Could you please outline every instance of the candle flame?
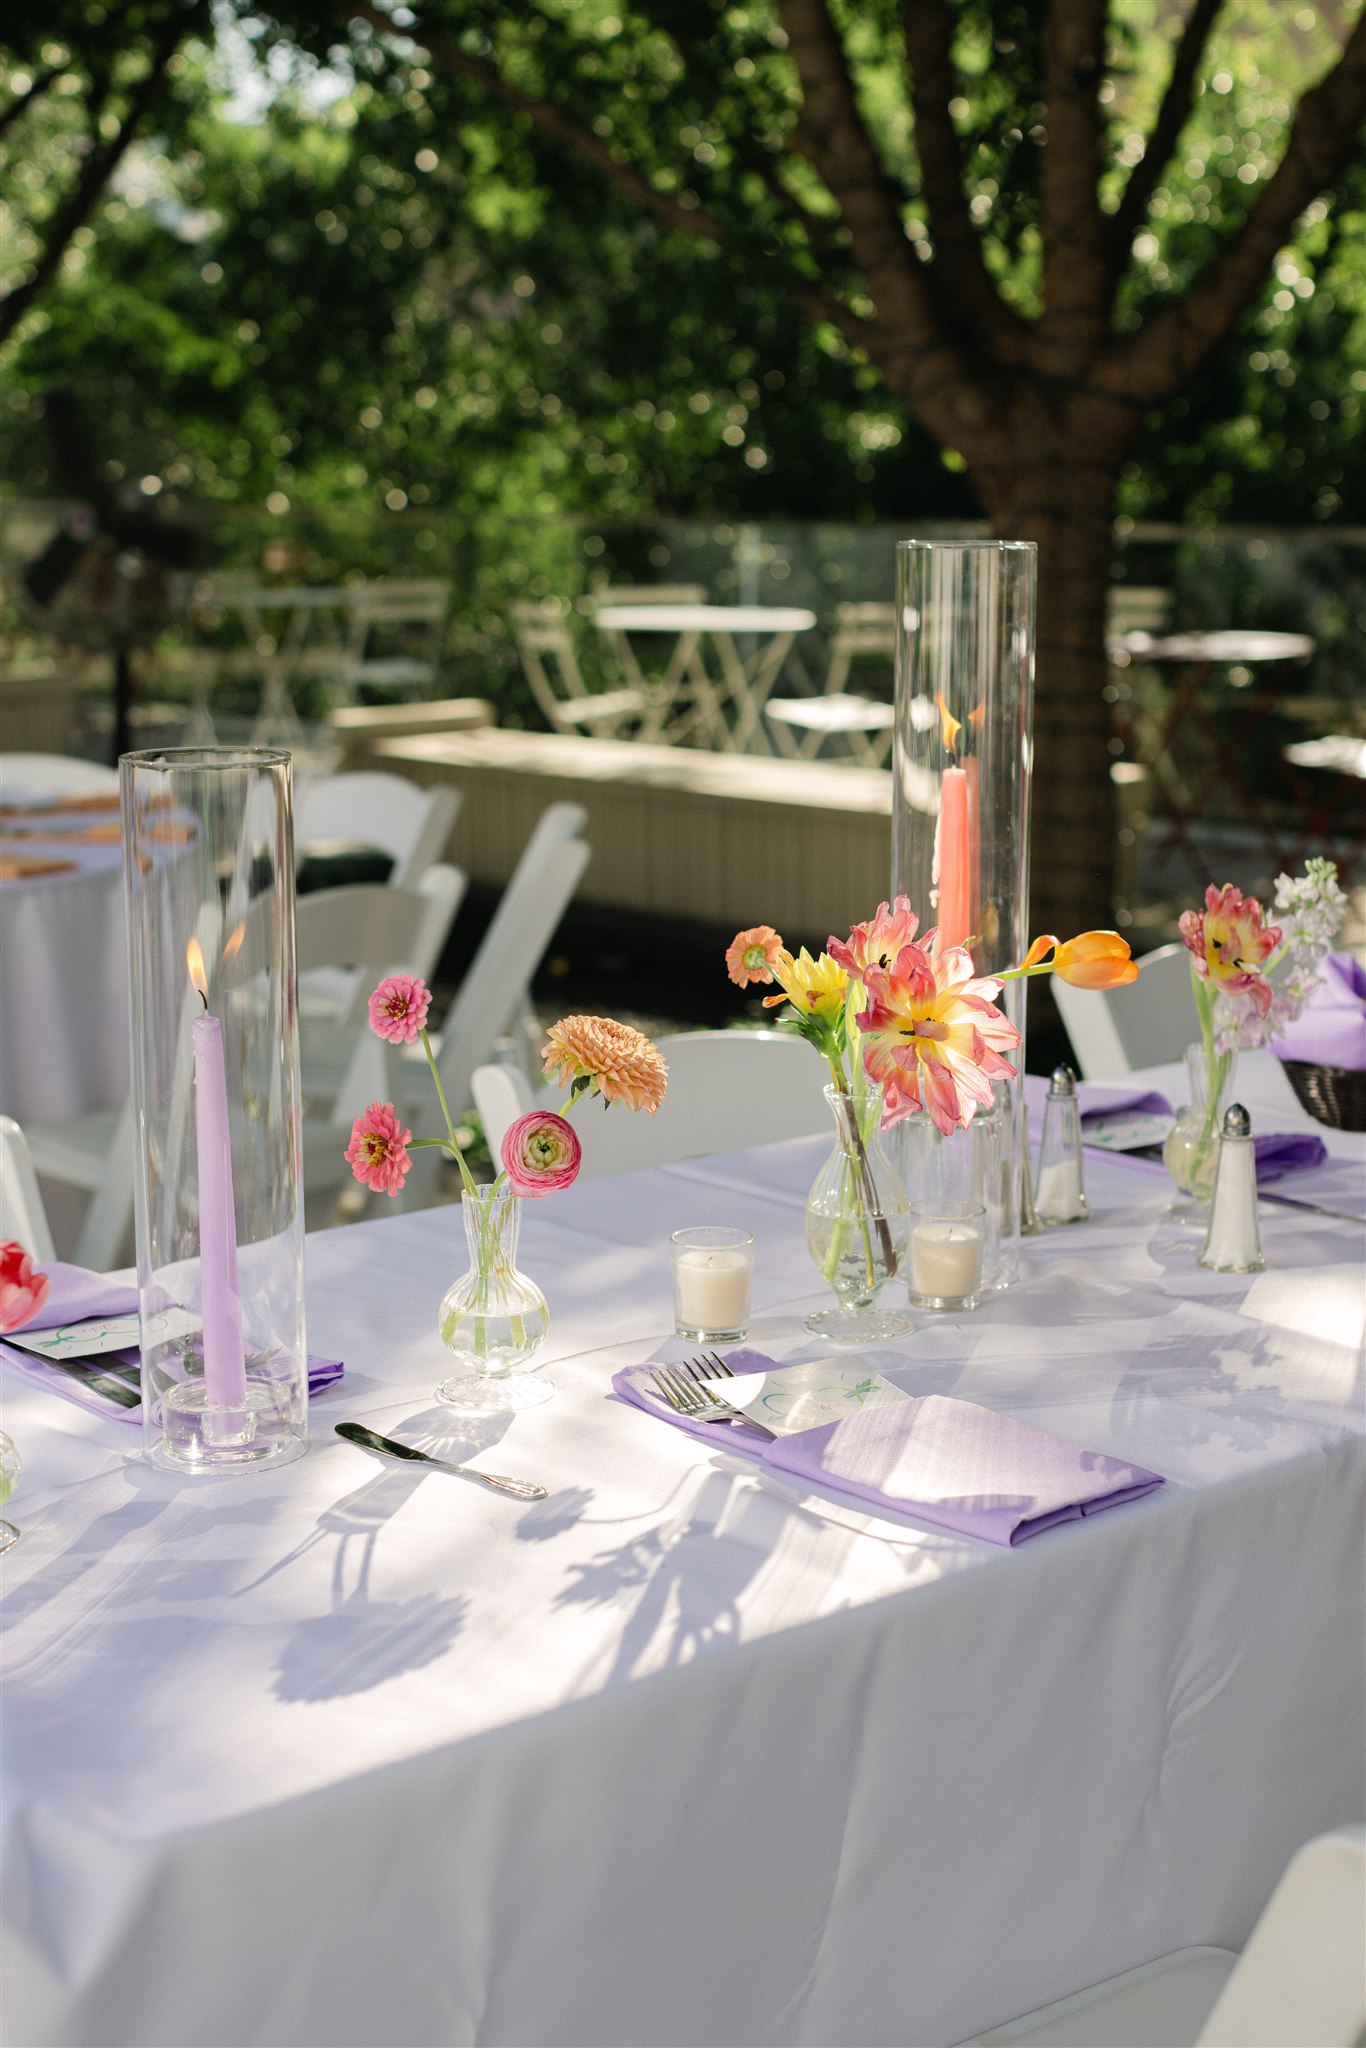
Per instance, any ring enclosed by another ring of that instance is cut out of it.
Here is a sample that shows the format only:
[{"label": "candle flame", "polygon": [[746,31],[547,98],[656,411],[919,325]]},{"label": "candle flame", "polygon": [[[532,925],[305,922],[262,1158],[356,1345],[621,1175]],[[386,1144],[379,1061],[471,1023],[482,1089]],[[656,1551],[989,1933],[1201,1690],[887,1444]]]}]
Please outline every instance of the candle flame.
[{"label": "candle flame", "polygon": [[245,934],[245,924],[240,922],[226,941],[222,950],[221,961],[225,964],[232,960],[241,948]]},{"label": "candle flame", "polygon": [[207,1007],[207,980],[203,953],[198,940],[192,937],[188,943],[186,950],[187,967],[190,980]]},{"label": "candle flame", "polygon": [[935,701],[940,714],[942,737],[945,748],[952,753],[956,753],[958,736],[962,728],[961,723],[949,710],[942,693],[937,693]]}]

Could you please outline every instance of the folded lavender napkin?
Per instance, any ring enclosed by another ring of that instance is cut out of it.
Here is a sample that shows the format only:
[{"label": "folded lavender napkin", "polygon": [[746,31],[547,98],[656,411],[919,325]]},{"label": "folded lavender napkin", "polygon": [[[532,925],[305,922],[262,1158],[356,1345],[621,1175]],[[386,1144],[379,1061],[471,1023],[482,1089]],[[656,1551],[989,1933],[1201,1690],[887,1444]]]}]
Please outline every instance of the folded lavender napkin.
[{"label": "folded lavender napkin", "polygon": [[[1083,1144],[1096,1126],[1112,1116],[1173,1115],[1171,1102],[1158,1091],[1125,1084],[1078,1082],[1078,1096]],[[1310,1131],[1253,1134],[1257,1185],[1269,1185],[1294,1172],[1322,1165],[1329,1155],[1323,1139]],[[1041,1130],[1043,1106],[1048,1084],[1042,1076],[1025,1076],[1025,1090],[1031,1137],[1037,1142]],[[1130,1158],[1130,1163],[1148,1163],[1104,1147],[1109,1156]]]},{"label": "folded lavender napkin", "polygon": [[[70,1372],[13,1343],[0,1341],[0,1356],[34,1382],[65,1395],[94,1413],[137,1423],[141,1418],[141,1402],[127,1405],[112,1390],[121,1384],[116,1368],[141,1367],[140,1349],[137,1345],[70,1363],[86,1367],[88,1372]],[[55,1330],[95,1319],[137,1313],[139,1301],[135,1286],[61,1261],[50,1261],[41,1269],[49,1279],[49,1293],[31,1319],[22,1326],[24,1333]],[[307,1363],[310,1395],[318,1392],[343,1377],[343,1363],[309,1356]]]},{"label": "folded lavender napkin", "polygon": [[1272,1049],[1280,1059],[1361,1071],[1366,1068],[1366,968],[1352,953],[1331,953],[1324,962],[1323,979],[1311,995],[1304,1011],[1272,1044]]},{"label": "folded lavender napkin", "polygon": [[[690,1423],[652,1393],[648,1367],[628,1368],[614,1376],[613,1387],[624,1398],[687,1431],[762,1460],[771,1467],[851,1495],[877,1511],[897,1510],[947,1530],[1010,1547],[1051,1527],[1134,1500],[1164,1484],[1161,1475],[1076,1446],[977,1404],[940,1396],[913,1397],[903,1402],[865,1410],[821,1427],[769,1441],[747,1427]],[[735,1372],[782,1370],[776,1362],[754,1351],[731,1352],[727,1361]]]}]

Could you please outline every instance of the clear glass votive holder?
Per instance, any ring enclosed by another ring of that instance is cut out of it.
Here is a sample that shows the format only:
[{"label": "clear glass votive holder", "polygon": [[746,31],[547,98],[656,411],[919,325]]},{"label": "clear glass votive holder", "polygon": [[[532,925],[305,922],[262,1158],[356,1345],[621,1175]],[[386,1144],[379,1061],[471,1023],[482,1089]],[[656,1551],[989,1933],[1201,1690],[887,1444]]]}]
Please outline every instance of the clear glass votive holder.
[{"label": "clear glass votive holder", "polygon": [[740,1340],[747,1334],[750,1318],[755,1236],[744,1230],[718,1226],[699,1226],[679,1230],[671,1234],[676,1335],[691,1341],[709,1343]]},{"label": "clear glass votive holder", "polygon": [[986,1208],[981,1204],[963,1203],[949,1208],[919,1206],[913,1209],[909,1253],[909,1299],[914,1306],[934,1312],[964,1312],[975,1308],[981,1292],[988,1233]]}]

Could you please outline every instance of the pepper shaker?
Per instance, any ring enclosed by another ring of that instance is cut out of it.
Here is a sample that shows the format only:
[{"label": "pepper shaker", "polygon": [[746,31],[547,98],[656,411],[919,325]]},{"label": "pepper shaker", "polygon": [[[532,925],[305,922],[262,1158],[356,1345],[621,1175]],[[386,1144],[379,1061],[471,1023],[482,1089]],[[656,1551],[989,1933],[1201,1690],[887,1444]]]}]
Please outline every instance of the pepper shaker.
[{"label": "pepper shaker", "polygon": [[1037,1213],[1044,1224],[1063,1224],[1087,1220],[1089,1213],[1083,1182],[1079,1105],[1076,1090],[1076,1077],[1070,1067],[1060,1064],[1053,1072],[1045,1107],[1036,1196]]},{"label": "pepper shaker", "polygon": [[1199,1264],[1209,1270],[1228,1272],[1253,1272],[1263,1270],[1266,1264],[1260,1245],[1257,1198],[1255,1150],[1249,1113],[1244,1106],[1235,1102],[1226,1110],[1222,1125],[1209,1227]]}]

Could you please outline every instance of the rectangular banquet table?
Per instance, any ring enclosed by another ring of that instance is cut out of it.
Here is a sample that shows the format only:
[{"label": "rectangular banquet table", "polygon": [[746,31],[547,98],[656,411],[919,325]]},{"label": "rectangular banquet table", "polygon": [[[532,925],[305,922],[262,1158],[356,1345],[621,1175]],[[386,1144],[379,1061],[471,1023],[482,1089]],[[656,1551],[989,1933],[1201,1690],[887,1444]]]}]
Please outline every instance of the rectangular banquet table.
[{"label": "rectangular banquet table", "polygon": [[[457,1214],[442,1209],[315,1236],[307,1246],[311,1348],[347,1359],[347,1380],[314,1404],[311,1455],[271,1476],[195,1483],[146,1469],[130,1433],[4,1372],[5,1424],[25,1454],[4,1610],[6,2038],[22,2044],[943,2044],[1184,1944],[1240,1945],[1293,1849],[1318,1831],[1363,1818],[1361,1225],[1301,1209],[1264,1207],[1265,1275],[1216,1277],[1195,1266],[1196,1240],[1161,1221],[1168,1184],[1133,1166],[1087,1155],[1093,1222],[1030,1242],[1022,1285],[969,1318],[931,1319],[873,1360],[910,1390],[971,1398],[1168,1476],[1155,1495],[1008,1550],[883,1518],[678,1433],[609,1397],[610,1373],[651,1353],[671,1321],[666,1233],[691,1221],[744,1223],[758,1233],[754,1344],[801,1356],[801,1313],[820,1300],[802,1240],[802,1200],[823,1148],[806,1141],[578,1186],[527,1211],[521,1260],[550,1296],[552,1403],[511,1423],[464,1424],[434,1405],[436,1300],[464,1261]],[[346,1416],[550,1486],[530,1508],[445,1476],[382,1466],[332,1434]],[[1361,1140],[1335,1139],[1334,1186],[1360,1185]]]}]

